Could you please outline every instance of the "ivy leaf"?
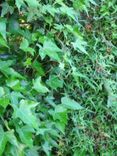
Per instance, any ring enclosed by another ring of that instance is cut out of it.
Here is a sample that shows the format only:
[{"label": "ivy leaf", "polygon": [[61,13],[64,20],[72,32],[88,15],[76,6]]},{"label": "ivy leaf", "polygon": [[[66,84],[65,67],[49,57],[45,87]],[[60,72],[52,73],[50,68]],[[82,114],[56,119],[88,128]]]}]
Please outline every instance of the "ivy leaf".
[{"label": "ivy leaf", "polygon": [[83,53],[88,54],[85,48],[86,48],[87,43],[84,41],[79,37],[80,38],[76,38],[78,39],[74,42],[72,42],[72,44],[75,50],[79,52],[79,53]]},{"label": "ivy leaf", "polygon": [[38,7],[39,5],[38,1],[36,0],[30,1],[32,0],[25,0],[30,7]]},{"label": "ivy leaf", "polygon": [[107,107],[112,107],[112,106],[116,108],[117,108],[117,94],[109,94],[108,97],[107,103]]},{"label": "ivy leaf", "polygon": [[7,143],[7,139],[5,133],[0,125],[0,156],[2,156],[5,149],[6,143]]},{"label": "ivy leaf", "polygon": [[15,0],[16,4],[16,5],[20,11],[21,6],[24,4],[23,0]]},{"label": "ivy leaf", "polygon": [[17,106],[13,105],[14,109],[14,112],[13,117],[15,118],[19,118],[26,124],[36,129],[38,128],[38,123],[37,119],[35,115],[32,111],[31,109],[37,105],[39,103],[31,103],[31,105],[28,101],[24,100],[21,100],[19,106],[20,107],[15,107]]},{"label": "ivy leaf", "polygon": [[45,14],[47,12],[49,12],[54,18],[54,16],[57,11],[54,7],[48,4],[46,6],[45,4],[42,8],[42,12]]},{"label": "ivy leaf", "polygon": [[13,60],[9,60],[5,61],[0,60],[0,69],[9,67],[9,66],[13,65],[14,61]]},{"label": "ivy leaf", "polygon": [[4,47],[9,48],[5,39],[0,35],[0,46]]},{"label": "ivy leaf", "polygon": [[52,75],[52,77],[51,75],[48,81],[47,79],[47,83],[49,87],[50,86],[52,89],[62,88],[63,86],[63,81],[59,79],[58,78],[56,75]]},{"label": "ivy leaf", "polygon": [[38,147],[35,147],[27,149],[26,154],[26,156],[39,156],[38,149]]},{"label": "ivy leaf", "polygon": [[23,78],[21,75],[12,68],[8,68],[2,69],[0,67],[0,71],[7,77],[8,76],[20,78]]},{"label": "ivy leaf", "polygon": [[12,14],[14,10],[14,7],[10,6],[7,2],[3,2],[5,3],[2,3],[2,6],[1,17],[3,17],[8,13]]},{"label": "ivy leaf", "polygon": [[21,75],[12,68],[10,66],[15,62],[13,60],[3,61],[0,60],[0,71],[7,77],[8,76],[20,78],[22,79],[24,77]]},{"label": "ivy leaf", "polygon": [[16,1],[16,5],[20,11],[21,6],[24,4],[24,1],[28,4],[29,7],[38,7],[39,5],[38,1],[36,0],[31,1],[31,0],[14,0]]},{"label": "ivy leaf", "polygon": [[9,142],[14,146],[18,148],[18,143],[17,139],[14,134],[14,132],[15,131],[11,130],[6,132],[6,136],[8,141]]},{"label": "ivy leaf", "polygon": [[22,78],[21,79],[24,77],[21,75],[12,68],[6,68],[6,70],[2,70],[2,71],[6,76],[6,74],[11,76],[12,77]]},{"label": "ivy leaf", "polygon": [[7,86],[11,88],[13,89],[11,90],[19,91],[23,91],[24,88],[21,86],[21,81],[20,83],[19,79],[7,79],[6,82]]},{"label": "ivy leaf", "polygon": [[32,63],[33,70],[34,68],[37,72],[37,75],[40,76],[44,76],[45,74],[44,70],[41,63],[36,60]]},{"label": "ivy leaf", "polygon": [[9,103],[9,98],[5,96],[1,98],[0,99],[0,106],[3,106],[1,107],[6,108],[10,102]]},{"label": "ivy leaf", "polygon": [[21,48],[24,52],[28,52],[33,56],[34,56],[35,50],[33,48],[29,47],[29,43],[27,39],[24,38],[22,42],[21,41],[20,50]]},{"label": "ivy leaf", "polygon": [[75,20],[75,16],[76,14],[73,8],[68,7],[65,5],[61,7],[60,8],[60,13],[65,14],[69,17],[70,17],[74,20]]},{"label": "ivy leaf", "polygon": [[20,49],[25,50],[29,47],[29,43],[27,39],[24,38],[21,43],[20,48]]},{"label": "ivy leaf", "polygon": [[[4,108],[3,109],[4,110],[9,104],[10,103],[8,94],[5,94],[5,89],[2,87],[0,87],[0,107]],[[2,108],[0,112],[1,113],[2,113]]]},{"label": "ivy leaf", "polygon": [[[104,86],[106,91],[108,95],[107,103],[107,107],[112,107],[112,106],[116,107],[117,101],[117,94],[113,91],[116,90],[116,89],[112,86],[116,86],[116,83],[112,83],[114,82],[108,79],[104,79]],[[113,85],[113,84],[114,84],[115,85]]]},{"label": "ivy leaf", "polygon": [[49,92],[48,88],[44,85],[42,84],[41,77],[36,78],[33,82],[33,90],[34,88],[37,92],[41,93],[45,93]]},{"label": "ivy leaf", "polygon": [[84,108],[80,105],[80,104],[73,100],[68,97],[63,97],[61,100],[62,104],[67,108],[73,110],[79,110]]},{"label": "ivy leaf", "polygon": [[62,51],[54,42],[50,40],[46,40],[44,43],[43,48],[41,48],[39,52],[40,52],[40,55],[42,59],[47,55],[48,56],[52,59],[58,61],[59,63],[61,59],[60,58],[60,52]]},{"label": "ivy leaf", "polygon": [[26,126],[22,126],[24,127],[19,127],[15,130],[17,131],[22,142],[27,145],[27,146],[31,148],[33,145],[32,133],[34,133],[34,129],[32,127]]},{"label": "ivy leaf", "polygon": [[5,40],[6,40],[6,19],[2,18],[0,18],[0,33]]},{"label": "ivy leaf", "polygon": [[0,97],[1,97],[5,94],[4,89],[3,87],[0,87]]},{"label": "ivy leaf", "polygon": [[16,34],[20,32],[20,25],[18,20],[16,16],[15,18],[15,14],[13,17],[12,15],[8,22],[8,29],[10,33]]},{"label": "ivy leaf", "polygon": [[97,5],[97,4],[94,0],[89,0],[91,4],[92,3],[93,5]]},{"label": "ivy leaf", "polygon": [[53,116],[53,118],[56,123],[56,127],[64,134],[66,124],[67,124],[68,117],[67,113],[67,109],[62,105],[57,105],[56,107],[55,105],[55,110],[52,110],[48,112]]},{"label": "ivy leaf", "polygon": [[7,153],[8,153],[13,156],[24,156],[24,148],[25,146],[23,144],[19,143],[14,133],[14,130],[10,130],[5,133],[8,141],[9,143],[7,147]]},{"label": "ivy leaf", "polygon": [[23,99],[25,97],[19,92],[14,91],[12,92],[11,92],[10,96],[10,100],[13,105],[18,105],[19,99]]}]

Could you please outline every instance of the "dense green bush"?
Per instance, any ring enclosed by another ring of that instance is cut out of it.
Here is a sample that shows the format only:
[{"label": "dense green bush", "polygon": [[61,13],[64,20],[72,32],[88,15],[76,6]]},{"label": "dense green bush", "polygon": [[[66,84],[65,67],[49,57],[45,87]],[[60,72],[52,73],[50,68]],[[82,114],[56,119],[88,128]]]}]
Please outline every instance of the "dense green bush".
[{"label": "dense green bush", "polygon": [[61,156],[94,156],[98,155],[105,156],[117,156],[117,139],[116,141],[117,132],[117,49],[116,45],[117,41],[117,4],[116,0],[47,0],[5,0],[1,2],[0,33],[0,156]]}]

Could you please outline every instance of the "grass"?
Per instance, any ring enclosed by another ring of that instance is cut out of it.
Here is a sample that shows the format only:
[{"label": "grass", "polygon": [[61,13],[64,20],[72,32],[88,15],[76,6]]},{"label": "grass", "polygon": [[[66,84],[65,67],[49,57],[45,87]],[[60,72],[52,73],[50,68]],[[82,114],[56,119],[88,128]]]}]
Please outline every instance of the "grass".
[{"label": "grass", "polygon": [[39,1],[38,0],[30,1],[26,0],[21,2],[17,0],[14,2],[9,0],[2,3],[2,8],[0,20],[0,156],[47,156],[99,156],[117,156],[117,78],[117,27],[116,23],[117,5],[115,0],[110,1],[108,0],[95,1],[91,0],[57,1],[47,0]]}]

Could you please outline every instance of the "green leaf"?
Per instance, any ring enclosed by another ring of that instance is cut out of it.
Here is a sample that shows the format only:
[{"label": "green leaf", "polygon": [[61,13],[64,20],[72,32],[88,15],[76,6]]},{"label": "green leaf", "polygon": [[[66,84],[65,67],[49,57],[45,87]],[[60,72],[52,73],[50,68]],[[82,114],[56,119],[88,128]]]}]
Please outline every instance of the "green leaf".
[{"label": "green leaf", "polygon": [[40,55],[42,59],[45,58],[46,54],[47,55],[52,59],[56,61],[60,62],[61,58],[60,60],[60,52],[62,52],[62,51],[53,41],[49,40],[47,41],[45,41],[43,47],[44,48],[41,48],[39,52],[40,52]]},{"label": "green leaf", "polygon": [[6,19],[2,18],[0,18],[0,33],[5,40],[6,40]]},{"label": "green leaf", "polygon": [[85,48],[86,48],[87,43],[80,38],[79,38],[74,42],[72,42],[72,44],[75,50],[76,50],[80,53],[83,53],[88,54]]},{"label": "green leaf", "polygon": [[6,136],[9,143],[16,147],[18,147],[18,143],[17,139],[14,134],[14,131],[12,130],[10,130],[6,132]]},{"label": "green leaf", "polygon": [[20,48],[20,49],[24,50],[28,48],[29,46],[29,44],[28,40],[24,38],[21,43]]},{"label": "green leaf", "polygon": [[[55,9],[52,5],[46,4],[48,5],[44,5],[42,8],[42,12],[45,14],[46,12],[50,13],[54,18],[55,13],[57,12],[56,7]],[[51,20],[51,16],[50,19],[49,16],[45,19],[49,19]]]},{"label": "green leaf", "polygon": [[5,94],[4,89],[3,87],[0,87],[0,97],[1,97]]},{"label": "green leaf", "polygon": [[8,97],[3,97],[1,98],[0,99],[0,106],[3,106],[1,107],[6,108],[9,104],[10,102]]},{"label": "green leaf", "polygon": [[9,145],[8,143],[7,147],[6,151],[8,151],[4,153],[6,153],[10,156],[25,156],[24,153],[24,151],[25,145],[21,144],[20,145],[19,143],[17,148],[13,143],[12,145],[13,141],[11,140],[16,139],[15,135],[14,137],[10,136],[12,137],[8,139],[12,139],[10,140],[9,141]]},{"label": "green leaf", "polygon": [[5,94],[5,89],[2,87],[0,87],[0,106],[2,106],[4,108],[8,107],[7,106],[10,102],[9,103],[9,98],[7,94]]},{"label": "green leaf", "polygon": [[0,35],[0,48],[1,46],[4,47],[9,48],[5,39]]},{"label": "green leaf", "polygon": [[17,131],[22,142],[23,143],[27,145],[27,146],[31,148],[32,146],[33,148],[33,144],[32,133],[34,133],[34,129],[31,127],[27,126],[24,126],[20,128],[19,126],[16,130]]},{"label": "green leaf", "polygon": [[9,32],[15,34],[19,33],[20,29],[20,25],[18,20],[16,19],[18,18],[14,16],[16,15],[12,16],[11,17],[8,22],[8,28]]},{"label": "green leaf", "polygon": [[1,71],[6,75],[10,75],[12,77],[21,78],[22,80],[23,76],[21,75],[12,68],[7,68]]},{"label": "green leaf", "polygon": [[116,91],[114,93],[114,90],[116,90],[116,86],[116,82],[112,81],[108,79],[104,79],[104,86],[106,91],[108,95],[107,104],[108,108],[109,107],[115,106],[113,107],[117,108],[116,106],[117,102],[117,95]]},{"label": "green leaf", "polygon": [[23,0],[15,0],[16,5],[20,11],[21,6],[24,4]]},{"label": "green leaf", "polygon": [[[73,155],[74,156],[86,156],[86,151],[82,149],[76,149]],[[93,155],[92,154],[92,156],[93,156]]]},{"label": "green leaf", "polygon": [[30,7],[38,7],[39,5],[38,1],[36,0],[30,1],[32,0],[25,0],[28,4]]},{"label": "green leaf", "polygon": [[29,149],[28,149],[26,153],[26,156],[39,156],[38,149],[38,147],[34,147]]},{"label": "green leaf", "polygon": [[49,92],[48,88],[43,84],[42,85],[41,77],[36,78],[33,82],[33,90],[34,88],[37,92],[41,93],[45,93]]},{"label": "green leaf", "polygon": [[42,145],[43,149],[45,152],[47,156],[50,156],[51,147],[49,143],[48,142],[47,140],[43,145],[43,147]]},{"label": "green leaf", "polygon": [[22,91],[24,89],[21,85],[20,81],[17,79],[7,79],[6,82],[7,86],[11,88],[16,91]]},{"label": "green leaf", "polygon": [[67,108],[73,110],[79,110],[84,108],[77,102],[73,100],[68,97],[63,97],[61,100],[62,104]]},{"label": "green leaf", "polygon": [[88,0],[86,1],[82,0],[84,1],[74,0],[73,5],[73,7],[77,10],[85,10],[87,13],[87,7],[89,7],[89,1]]},{"label": "green leaf", "polygon": [[97,4],[94,0],[89,0],[91,4],[92,3],[93,5],[97,5]]},{"label": "green leaf", "polygon": [[109,94],[108,97],[107,103],[107,107],[112,107],[112,106],[116,108],[117,108],[117,93],[116,95],[114,94]]},{"label": "green leaf", "polygon": [[24,66],[28,67],[31,66],[32,62],[32,58],[28,57],[24,63]]},{"label": "green leaf", "polygon": [[33,48],[29,47],[29,43],[27,39],[24,38],[22,42],[21,41],[20,50],[21,48],[24,52],[28,52],[33,56],[34,56],[35,50]]},{"label": "green leaf", "polygon": [[3,152],[4,152],[7,141],[7,139],[5,133],[0,125],[0,156],[3,156]]},{"label": "green leaf", "polygon": [[9,66],[13,65],[14,61],[13,60],[9,60],[5,61],[0,60],[0,69],[9,67]]},{"label": "green leaf", "polygon": [[12,68],[7,68],[5,69],[0,69],[0,70],[6,77],[9,76],[19,78],[23,78],[21,75]]},{"label": "green leaf", "polygon": [[15,118],[19,118],[20,119],[26,124],[36,129],[38,128],[38,121],[35,114],[32,110],[32,108],[37,106],[38,103],[33,102],[33,104],[31,101],[31,103],[25,100],[21,100],[19,106],[20,107],[18,107],[14,105],[13,104],[14,110],[13,118],[14,117]]},{"label": "green leaf", "polygon": [[52,115],[55,122],[56,127],[64,134],[65,130],[65,127],[67,123],[68,119],[67,110],[63,105],[57,105],[56,107],[55,105],[55,110],[51,110],[48,112]]},{"label": "green leaf", "polygon": [[37,61],[34,61],[32,64],[33,70],[34,68],[37,72],[37,75],[40,76],[44,76],[45,74],[44,70],[41,63]]},{"label": "green leaf", "polygon": [[65,14],[69,17],[73,19],[74,21],[75,19],[75,17],[76,13],[73,8],[69,7],[68,8],[65,4],[64,6],[60,7],[60,13]]},{"label": "green leaf", "polygon": [[3,17],[8,13],[12,14],[14,10],[14,7],[10,6],[7,2],[3,2],[5,3],[2,3],[2,8],[1,17]]},{"label": "green leaf", "polygon": [[16,5],[20,11],[21,6],[24,4],[24,1],[27,2],[28,6],[31,7],[38,7],[39,5],[38,1],[36,0],[30,1],[32,0],[14,0],[16,1]]},{"label": "green leaf", "polygon": [[48,86],[49,86],[53,89],[62,88],[63,86],[63,81],[59,79],[56,75],[51,75],[49,79],[48,81],[47,79],[47,82]]},{"label": "green leaf", "polygon": [[11,92],[10,96],[10,100],[13,105],[18,105],[19,99],[23,99],[25,97],[19,92],[14,91],[12,92]]},{"label": "green leaf", "polygon": [[22,79],[23,78],[22,75],[21,75],[12,68],[10,66],[15,62],[11,60],[3,61],[0,60],[0,71],[7,77],[8,76],[20,78]]},{"label": "green leaf", "polygon": [[7,152],[9,155],[16,156],[24,156],[24,151],[25,145],[19,143],[15,135],[14,136],[14,132],[15,131],[11,130],[7,132],[7,137],[10,144],[7,145],[10,145],[8,149],[7,147]]}]

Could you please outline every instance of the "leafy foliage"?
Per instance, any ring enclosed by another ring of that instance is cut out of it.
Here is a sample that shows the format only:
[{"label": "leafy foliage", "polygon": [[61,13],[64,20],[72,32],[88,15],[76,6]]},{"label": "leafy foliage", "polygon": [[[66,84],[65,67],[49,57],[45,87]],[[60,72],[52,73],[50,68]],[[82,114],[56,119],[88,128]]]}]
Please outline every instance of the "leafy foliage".
[{"label": "leafy foliage", "polygon": [[117,56],[117,49],[116,45],[117,39],[117,27],[116,23],[117,5],[116,1],[102,0],[54,0],[6,0],[1,2],[0,33],[0,156],[37,156],[41,155],[54,156],[83,156],[90,155],[117,156],[117,142],[116,138],[117,132]]}]

